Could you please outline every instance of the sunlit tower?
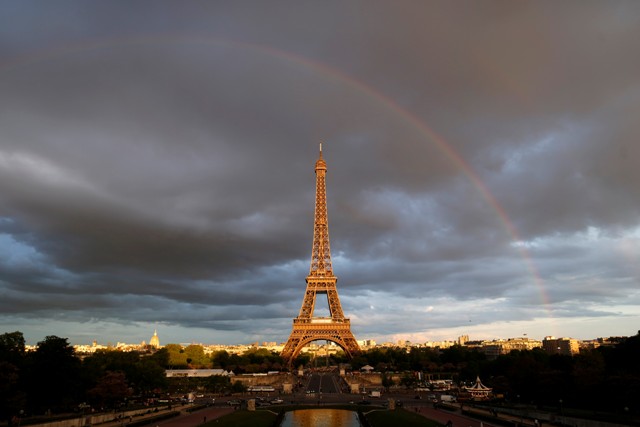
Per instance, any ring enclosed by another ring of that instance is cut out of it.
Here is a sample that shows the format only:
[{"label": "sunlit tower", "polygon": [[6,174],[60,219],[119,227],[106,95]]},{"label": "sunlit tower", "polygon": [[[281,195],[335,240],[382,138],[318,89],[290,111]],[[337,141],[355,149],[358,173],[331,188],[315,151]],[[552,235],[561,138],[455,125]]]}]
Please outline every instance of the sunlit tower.
[{"label": "sunlit tower", "polygon": [[[310,271],[306,279],[306,290],[298,317],[293,319],[293,328],[288,340],[281,354],[282,358],[290,365],[303,348],[312,341],[323,340],[334,342],[344,350],[350,358],[361,351],[350,328],[350,319],[345,318],[338,295],[336,286],[337,278],[333,273],[331,260],[326,197],[326,185],[325,178],[327,169],[325,161],[322,157],[322,144],[320,144],[319,157],[315,164],[316,182],[315,212],[314,219],[314,230]],[[314,317],[314,311],[317,295],[326,296],[329,310],[329,317]]]}]

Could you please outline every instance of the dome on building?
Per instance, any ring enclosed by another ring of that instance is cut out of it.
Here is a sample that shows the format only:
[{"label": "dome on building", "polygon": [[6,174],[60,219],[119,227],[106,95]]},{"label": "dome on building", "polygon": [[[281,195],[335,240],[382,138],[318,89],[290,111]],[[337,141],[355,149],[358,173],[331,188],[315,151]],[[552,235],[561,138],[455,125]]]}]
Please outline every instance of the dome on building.
[{"label": "dome on building", "polygon": [[158,348],[160,347],[160,344],[159,339],[157,335],[157,330],[154,330],[154,334],[150,340],[149,345],[153,347]]}]

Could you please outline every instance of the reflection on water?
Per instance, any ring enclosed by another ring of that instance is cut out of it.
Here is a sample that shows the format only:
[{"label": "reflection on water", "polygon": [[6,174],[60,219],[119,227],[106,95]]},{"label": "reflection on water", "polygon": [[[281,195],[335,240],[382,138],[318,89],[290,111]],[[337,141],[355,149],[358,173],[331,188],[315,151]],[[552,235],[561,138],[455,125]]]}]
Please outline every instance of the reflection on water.
[{"label": "reflection on water", "polygon": [[280,427],[359,427],[360,425],[356,412],[347,410],[333,409],[307,409],[303,410],[297,410],[286,413],[283,421]]}]

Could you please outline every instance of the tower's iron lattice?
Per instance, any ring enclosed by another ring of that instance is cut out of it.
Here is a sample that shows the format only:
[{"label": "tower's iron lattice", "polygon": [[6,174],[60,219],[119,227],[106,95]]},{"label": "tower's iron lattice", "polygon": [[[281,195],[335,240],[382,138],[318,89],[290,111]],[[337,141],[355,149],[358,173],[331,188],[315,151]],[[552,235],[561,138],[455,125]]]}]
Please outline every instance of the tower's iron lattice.
[{"label": "tower's iron lattice", "polygon": [[[306,289],[299,315],[293,319],[293,329],[280,356],[290,365],[303,348],[312,341],[323,340],[334,342],[344,350],[348,356],[352,357],[361,351],[350,328],[350,319],[345,318],[338,295],[336,286],[337,278],[333,273],[331,260],[326,197],[326,185],[325,178],[327,169],[325,161],[322,157],[322,145],[320,144],[319,157],[315,164],[316,182],[316,189],[313,244],[310,271],[306,279]],[[313,317],[317,294],[326,295],[329,309],[330,317]]]}]

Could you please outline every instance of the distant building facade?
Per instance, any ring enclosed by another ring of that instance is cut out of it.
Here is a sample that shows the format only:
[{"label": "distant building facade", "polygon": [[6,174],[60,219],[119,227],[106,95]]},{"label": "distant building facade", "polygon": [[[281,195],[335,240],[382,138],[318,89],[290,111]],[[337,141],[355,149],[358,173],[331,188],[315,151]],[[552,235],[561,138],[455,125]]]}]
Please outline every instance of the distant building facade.
[{"label": "distant building facade", "polygon": [[490,341],[483,341],[479,349],[482,352],[490,359],[494,359],[501,355],[507,354],[515,350],[530,350],[542,347],[542,343],[543,342],[524,337],[526,338],[511,338],[504,340],[503,339]]},{"label": "distant building facade", "polygon": [[227,377],[234,376],[234,374],[232,371],[228,371],[221,369],[170,369],[165,371],[166,376],[167,378],[180,377],[184,377],[193,378],[198,377],[223,376]]},{"label": "distant building facade", "polygon": [[570,338],[556,338],[552,336],[548,336],[544,338],[542,344],[545,351],[550,354],[554,354],[567,355],[572,356],[580,352],[580,344],[578,340]]}]

